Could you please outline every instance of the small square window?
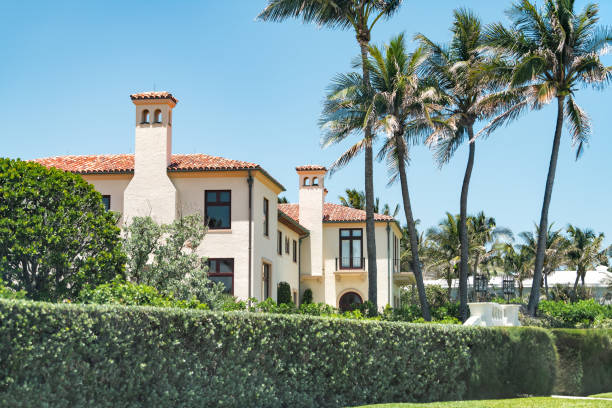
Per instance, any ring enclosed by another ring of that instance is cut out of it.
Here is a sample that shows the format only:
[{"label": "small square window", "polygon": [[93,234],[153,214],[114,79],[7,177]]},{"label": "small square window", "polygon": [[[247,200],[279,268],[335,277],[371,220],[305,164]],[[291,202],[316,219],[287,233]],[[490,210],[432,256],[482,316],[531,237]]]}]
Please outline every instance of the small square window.
[{"label": "small square window", "polygon": [[111,201],[111,196],[109,195],[102,195],[102,202],[106,211],[110,211]]}]

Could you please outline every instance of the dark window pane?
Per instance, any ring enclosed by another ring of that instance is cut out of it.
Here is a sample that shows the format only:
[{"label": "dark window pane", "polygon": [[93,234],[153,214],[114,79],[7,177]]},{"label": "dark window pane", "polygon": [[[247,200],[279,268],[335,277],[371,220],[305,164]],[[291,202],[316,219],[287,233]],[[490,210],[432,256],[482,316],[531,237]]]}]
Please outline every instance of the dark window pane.
[{"label": "dark window pane", "polygon": [[108,211],[110,210],[110,206],[111,196],[109,195],[103,195],[102,197],[102,201],[105,209]]},{"label": "dark window pane", "polygon": [[233,264],[233,260],[223,260],[219,261],[219,268],[218,272],[223,273],[230,273],[234,272]]},{"label": "dark window pane", "polygon": [[230,200],[230,192],[226,191],[224,192],[220,192],[220,202],[229,202]]},{"label": "dark window pane", "polygon": [[233,286],[232,288],[233,277],[231,276],[210,276],[209,279],[214,282],[222,282],[225,286],[224,293],[229,293],[229,294],[233,293]]},{"label": "dark window pane", "polygon": [[206,194],[206,201],[210,203],[216,202],[217,193],[214,191],[208,191]]},{"label": "dark window pane", "polygon": [[230,208],[226,206],[207,206],[207,212],[208,224],[210,228],[230,228]]}]

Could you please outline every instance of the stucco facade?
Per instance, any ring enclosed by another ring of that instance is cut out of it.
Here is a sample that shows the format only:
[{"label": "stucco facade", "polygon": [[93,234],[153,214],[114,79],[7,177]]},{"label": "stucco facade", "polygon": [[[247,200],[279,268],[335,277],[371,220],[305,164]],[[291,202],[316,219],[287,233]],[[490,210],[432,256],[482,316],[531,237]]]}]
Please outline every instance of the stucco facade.
[{"label": "stucco facade", "polygon": [[[122,214],[120,222],[129,223],[131,217],[150,215],[159,222],[168,223],[181,216],[197,213],[216,222],[209,225],[208,231],[198,250],[201,255],[222,264],[225,282],[231,282],[230,294],[242,299],[271,297],[276,300],[278,282],[289,282],[294,301],[299,304],[305,289],[311,288],[315,302],[323,302],[339,307],[344,294],[350,293],[351,299],[367,300],[368,287],[365,236],[365,212],[325,202],[325,168],[320,166],[302,166],[296,168],[299,193],[299,204],[278,204],[278,196],[285,189],[259,165],[205,155],[172,155],[172,111],[178,101],[170,94],[160,92],[131,95],[135,108],[135,155],[65,156],[36,160],[43,164],[82,174],[106,199],[110,210]],[[400,230],[396,221],[388,216],[376,215],[377,269],[378,307],[393,303],[399,292],[397,276]],[[341,254],[341,247],[355,255]]]}]

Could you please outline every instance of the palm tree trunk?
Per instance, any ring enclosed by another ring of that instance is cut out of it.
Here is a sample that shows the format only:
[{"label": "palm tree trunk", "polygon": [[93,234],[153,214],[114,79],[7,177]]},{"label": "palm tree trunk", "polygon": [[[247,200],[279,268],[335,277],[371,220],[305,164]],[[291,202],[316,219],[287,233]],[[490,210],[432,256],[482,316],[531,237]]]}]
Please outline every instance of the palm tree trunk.
[{"label": "palm tree trunk", "polygon": [[[374,210],[373,162],[372,131],[370,119],[368,120],[364,130],[366,142],[365,155],[365,170],[366,226],[366,239],[368,262],[368,300],[378,306],[377,299],[377,274],[375,233]],[[370,86],[369,70],[367,62],[368,54],[368,42],[362,39],[358,34],[358,39],[360,46],[362,62],[362,73],[364,85],[368,90]]]},{"label": "palm tree trunk", "polygon": [[[469,271],[469,245],[467,227],[467,202],[469,186],[472,171],[474,162],[475,150],[475,142],[469,142],[469,156],[462,187],[460,203],[460,220],[459,229],[461,253],[459,283],[460,311],[460,315],[463,322],[467,320],[469,312],[467,302],[467,282]],[[468,125],[468,134],[471,141],[473,138],[473,125]]]},{"label": "palm tree trunk", "polygon": [[579,281],[580,276],[580,272],[581,271],[577,270],[577,274],[575,282],[573,288],[572,297],[574,301],[577,299],[577,288]]},{"label": "palm tree trunk", "polygon": [[544,279],[545,289],[546,299],[549,300],[550,300],[549,293],[548,278],[548,274],[549,274],[548,272],[544,274]]},{"label": "palm tree trunk", "polygon": [[556,126],[546,185],[540,221],[533,280],[529,301],[527,309],[530,316],[536,316],[540,295],[540,288],[542,280],[542,273],[546,248],[548,227],[548,213],[551,200],[556,170],[559,149],[563,123],[564,115],[563,109],[565,96],[558,96],[558,109]]},{"label": "palm tree trunk", "polygon": [[409,234],[412,259],[412,267],[418,291],[422,314],[423,318],[427,321],[431,321],[431,315],[426,295],[420,263],[418,251],[418,239],[412,211],[406,173],[404,158],[405,148],[401,134],[397,139],[399,154],[400,159],[398,163],[403,203]]}]

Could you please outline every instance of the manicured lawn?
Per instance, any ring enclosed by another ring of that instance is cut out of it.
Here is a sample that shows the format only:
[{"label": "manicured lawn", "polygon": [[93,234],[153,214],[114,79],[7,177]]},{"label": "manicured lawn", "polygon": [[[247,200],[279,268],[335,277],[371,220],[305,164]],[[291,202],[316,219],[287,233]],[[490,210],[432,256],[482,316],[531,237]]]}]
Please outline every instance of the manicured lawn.
[{"label": "manicured lawn", "polygon": [[[612,403],[609,401],[583,400],[557,399],[558,398],[537,397],[539,398],[527,398],[496,400],[467,401],[451,402],[443,402],[423,404],[413,404],[409,403],[403,404],[385,404],[364,406],[360,408],[413,408],[417,407],[422,408],[513,408],[563,408],[567,407],[588,408],[610,407]],[[602,396],[611,394],[601,394]]]},{"label": "manicured lawn", "polygon": [[608,393],[605,393],[592,395],[589,397],[600,398],[612,398],[612,392]]}]

